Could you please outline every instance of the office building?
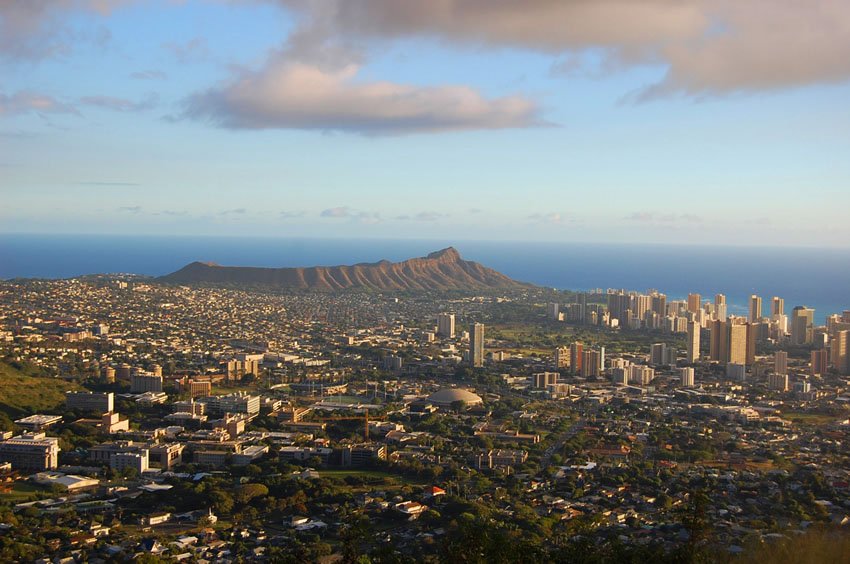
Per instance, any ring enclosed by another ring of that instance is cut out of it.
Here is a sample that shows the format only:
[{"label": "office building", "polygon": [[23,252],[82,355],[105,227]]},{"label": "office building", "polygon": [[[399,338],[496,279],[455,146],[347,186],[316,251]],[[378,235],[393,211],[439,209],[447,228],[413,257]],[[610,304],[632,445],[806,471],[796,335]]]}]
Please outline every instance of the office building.
[{"label": "office building", "polygon": [[10,462],[14,470],[27,470],[42,471],[54,469],[58,467],[59,439],[54,437],[46,437],[44,433],[26,433],[19,436],[0,442],[0,462]]},{"label": "office building", "polygon": [[437,320],[437,336],[450,339],[455,337],[455,313],[439,313]]},{"label": "office building", "polygon": [[250,415],[254,415],[260,413],[260,397],[251,395],[245,392],[234,392],[236,393],[218,396],[210,396],[198,399],[198,401],[206,404],[206,411],[219,414],[230,413],[244,413]]},{"label": "office building", "polygon": [[561,319],[560,307],[558,303],[548,303],[547,306],[547,317],[551,320],[560,321]]},{"label": "office building", "polygon": [[755,295],[750,296],[749,311],[748,321],[751,323],[756,323],[761,319],[762,315],[762,297]]},{"label": "office building", "polygon": [[187,392],[191,398],[207,396],[211,395],[212,387],[212,382],[209,380],[197,380],[187,377],[183,377],[179,382],[180,391]]},{"label": "office building", "polygon": [[110,457],[110,468],[116,472],[120,472],[128,468],[132,468],[141,474],[149,469],[149,452],[146,448],[135,452],[119,452]]},{"label": "office building", "polygon": [[483,367],[484,361],[484,324],[480,323],[474,323],[470,325],[469,332],[470,345],[469,350],[469,364],[473,367]]},{"label": "office building", "polygon": [[93,392],[84,392],[68,391],[65,396],[66,408],[74,410],[87,411],[102,414],[106,412],[110,412],[114,410],[114,393],[110,392],[97,393]]},{"label": "office building", "polygon": [[539,389],[546,389],[547,386],[557,384],[558,373],[554,372],[544,372],[542,373],[536,373],[532,375],[532,379],[533,387]]},{"label": "office building", "polygon": [[686,362],[690,364],[696,363],[700,357],[700,339],[701,327],[696,321],[687,321],[687,343]]},{"label": "office building", "polygon": [[62,421],[62,417],[57,415],[39,414],[34,414],[23,418],[15,420],[15,424],[20,427],[29,431],[38,432]]},{"label": "office building", "polygon": [[793,344],[797,345],[812,344],[814,335],[814,310],[804,306],[798,306],[793,309],[791,323],[791,339]]}]

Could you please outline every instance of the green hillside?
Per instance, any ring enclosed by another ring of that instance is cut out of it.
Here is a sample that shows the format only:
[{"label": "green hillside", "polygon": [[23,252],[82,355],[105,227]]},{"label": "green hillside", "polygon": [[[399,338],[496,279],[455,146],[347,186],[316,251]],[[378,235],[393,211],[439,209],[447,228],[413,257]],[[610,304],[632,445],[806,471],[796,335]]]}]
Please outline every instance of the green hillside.
[{"label": "green hillside", "polygon": [[5,414],[12,418],[16,418],[38,412],[46,412],[61,406],[64,401],[64,392],[73,389],[81,389],[78,385],[54,378],[30,376],[7,363],[0,361],[0,412]]}]

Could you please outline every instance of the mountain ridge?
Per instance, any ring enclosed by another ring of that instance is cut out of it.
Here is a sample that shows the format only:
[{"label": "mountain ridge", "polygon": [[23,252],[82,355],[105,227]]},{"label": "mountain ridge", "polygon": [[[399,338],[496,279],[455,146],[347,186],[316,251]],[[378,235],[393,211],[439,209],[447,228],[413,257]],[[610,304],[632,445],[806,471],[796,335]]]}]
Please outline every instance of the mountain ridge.
[{"label": "mountain ridge", "polygon": [[530,287],[531,285],[516,281],[492,269],[475,262],[464,260],[455,248],[448,247],[421,257],[413,258],[398,262],[383,260],[377,262],[348,265],[277,268],[234,266],[223,266],[209,262],[195,261],[172,273],[158,278],[159,282],[185,284],[217,284],[276,287],[281,288],[331,290],[360,289],[385,290],[440,290],[485,289]]}]

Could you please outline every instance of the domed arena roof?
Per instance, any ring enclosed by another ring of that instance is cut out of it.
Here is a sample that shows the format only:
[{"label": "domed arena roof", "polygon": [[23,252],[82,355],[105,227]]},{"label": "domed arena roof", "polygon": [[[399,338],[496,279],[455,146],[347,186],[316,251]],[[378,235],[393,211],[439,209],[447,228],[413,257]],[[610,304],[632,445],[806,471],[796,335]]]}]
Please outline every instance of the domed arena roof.
[{"label": "domed arena roof", "polygon": [[476,394],[464,389],[452,388],[448,388],[437,391],[428,397],[428,401],[436,405],[448,407],[454,402],[458,401],[462,401],[469,405],[479,405],[483,403],[482,398]]}]

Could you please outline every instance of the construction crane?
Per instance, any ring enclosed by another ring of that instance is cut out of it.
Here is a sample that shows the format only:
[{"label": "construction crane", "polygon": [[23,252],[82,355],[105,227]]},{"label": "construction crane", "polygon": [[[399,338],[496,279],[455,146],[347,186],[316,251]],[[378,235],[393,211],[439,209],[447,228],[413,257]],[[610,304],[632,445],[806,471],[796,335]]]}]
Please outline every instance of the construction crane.
[{"label": "construction crane", "polygon": [[[357,421],[364,420],[364,437],[367,442],[369,439],[369,418],[368,409],[364,409],[364,413],[362,417],[358,416],[329,417],[325,418],[318,418],[315,420],[321,422],[344,421]],[[379,421],[383,419],[373,419],[373,421]]]}]

